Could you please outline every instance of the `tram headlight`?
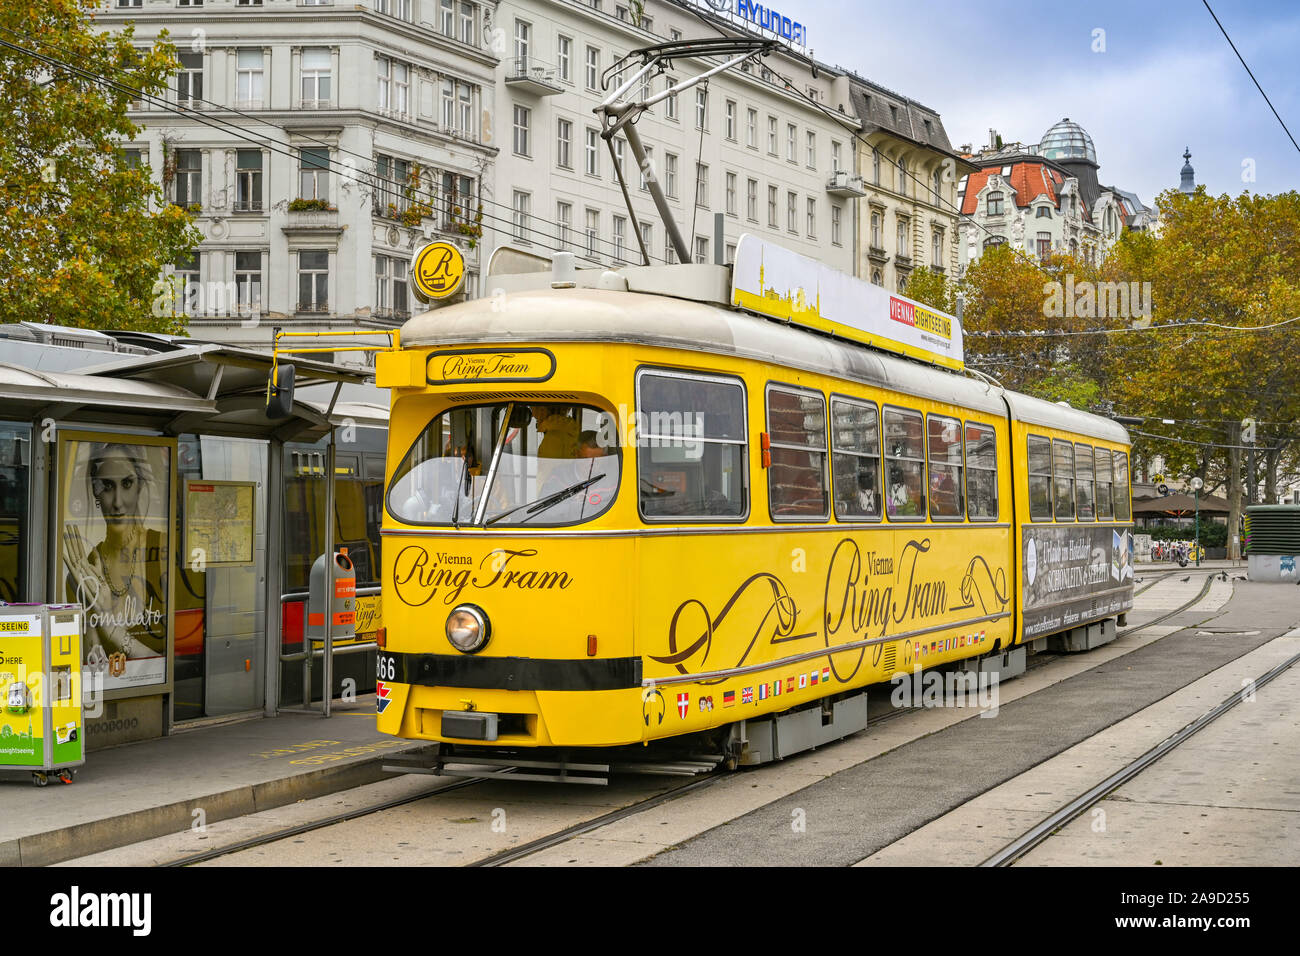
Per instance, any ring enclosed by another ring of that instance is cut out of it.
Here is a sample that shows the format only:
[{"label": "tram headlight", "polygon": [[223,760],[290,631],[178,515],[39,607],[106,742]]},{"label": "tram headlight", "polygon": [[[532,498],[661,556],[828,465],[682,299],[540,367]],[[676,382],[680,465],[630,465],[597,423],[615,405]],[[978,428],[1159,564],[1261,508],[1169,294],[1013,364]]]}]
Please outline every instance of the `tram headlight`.
[{"label": "tram headlight", "polygon": [[453,608],[446,621],[446,635],[453,647],[464,653],[474,653],[486,644],[490,636],[490,623],[484,611],[475,605],[463,604]]}]

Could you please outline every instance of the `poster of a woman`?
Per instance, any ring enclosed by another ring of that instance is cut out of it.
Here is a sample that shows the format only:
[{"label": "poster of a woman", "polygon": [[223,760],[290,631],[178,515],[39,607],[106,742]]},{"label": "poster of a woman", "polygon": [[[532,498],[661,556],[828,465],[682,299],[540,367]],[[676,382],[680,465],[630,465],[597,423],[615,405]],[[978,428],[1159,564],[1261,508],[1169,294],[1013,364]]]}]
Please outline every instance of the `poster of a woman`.
[{"label": "poster of a woman", "polygon": [[60,469],[62,556],[67,601],[81,604],[86,610],[85,667],[103,675],[104,690],[159,685],[167,683],[168,592],[172,515],[172,448],[153,439],[105,436],[100,440],[83,440],[84,436],[61,436]]}]

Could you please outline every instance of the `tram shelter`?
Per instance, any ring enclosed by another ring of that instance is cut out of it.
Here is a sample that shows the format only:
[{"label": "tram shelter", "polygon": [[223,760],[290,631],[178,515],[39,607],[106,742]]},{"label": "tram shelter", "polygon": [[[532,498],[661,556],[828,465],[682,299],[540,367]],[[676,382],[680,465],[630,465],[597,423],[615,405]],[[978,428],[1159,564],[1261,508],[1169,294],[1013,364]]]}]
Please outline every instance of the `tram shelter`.
[{"label": "tram shelter", "polygon": [[[370,432],[382,478],[382,431],[387,415],[367,369],[311,359],[295,359],[298,393],[289,418],[270,422],[264,413],[270,354],[222,345],[171,340],[121,354],[32,345],[7,349],[8,363],[0,363],[0,600],[78,601],[98,609],[105,651],[82,664],[102,679],[103,713],[86,721],[88,749],[166,735],[180,722],[273,714],[300,699],[310,702],[313,679],[300,633],[286,635],[294,594],[295,563],[287,555],[328,545],[340,523],[321,520],[334,502],[337,437],[339,430]],[[295,486],[311,481],[312,510],[291,515]],[[293,545],[303,526],[324,528]],[[296,564],[309,564],[316,552],[299,556]]]}]

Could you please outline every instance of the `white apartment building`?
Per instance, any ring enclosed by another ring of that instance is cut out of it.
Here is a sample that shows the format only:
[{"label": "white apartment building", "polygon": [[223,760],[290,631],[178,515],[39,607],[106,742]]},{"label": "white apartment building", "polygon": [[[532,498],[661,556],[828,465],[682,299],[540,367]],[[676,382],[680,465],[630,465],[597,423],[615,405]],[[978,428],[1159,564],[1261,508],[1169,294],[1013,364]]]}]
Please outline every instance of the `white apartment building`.
[{"label": "white apartment building", "polygon": [[[695,262],[730,261],[741,233],[756,233],[849,273],[855,269],[856,188],[851,188],[856,127],[847,75],[820,65],[815,78],[805,61],[776,52],[757,64],[725,72],[677,97],[659,103],[636,125]],[[595,108],[615,85],[604,86],[609,68],[631,50],[673,40],[742,35],[732,22],[712,15],[707,6],[666,0],[645,0],[642,13],[625,0],[501,0],[491,18],[502,60],[495,79],[497,158],[489,197],[512,208],[511,228],[494,223],[493,242],[538,249],[566,248],[595,263],[641,263],[640,251]],[[667,232],[623,136],[613,140],[652,263],[675,260]],[[682,58],[650,85],[653,92],[707,70],[712,63]],[[723,214],[723,248],[716,248],[714,215]],[[785,76],[799,91],[785,89]],[[831,118],[817,103],[843,118]]]},{"label": "white apartment building", "polygon": [[131,118],[146,128],[129,147],[159,177],[168,200],[192,208],[204,239],[192,258],[175,264],[193,334],[236,344],[266,346],[273,326],[301,329],[388,328],[406,319],[412,307],[406,273],[411,253],[431,237],[452,238],[467,251],[471,292],[483,261],[477,221],[479,187],[496,151],[491,144],[492,86],[496,60],[484,47],[485,7],[473,0],[369,0],[365,3],[294,0],[113,0],[95,21],[111,30],[133,21],[139,41],[152,41],[166,28],[177,47],[181,68],[165,96],[169,107],[142,102]]},{"label": "white apartment building", "polygon": [[958,263],[959,203],[957,184],[975,167],[953,150],[937,112],[908,98],[853,75],[852,92],[856,114],[862,118],[862,132],[856,150],[857,171],[864,188],[856,275],[878,285],[902,293],[913,270],[921,265],[945,274],[955,274]]}]

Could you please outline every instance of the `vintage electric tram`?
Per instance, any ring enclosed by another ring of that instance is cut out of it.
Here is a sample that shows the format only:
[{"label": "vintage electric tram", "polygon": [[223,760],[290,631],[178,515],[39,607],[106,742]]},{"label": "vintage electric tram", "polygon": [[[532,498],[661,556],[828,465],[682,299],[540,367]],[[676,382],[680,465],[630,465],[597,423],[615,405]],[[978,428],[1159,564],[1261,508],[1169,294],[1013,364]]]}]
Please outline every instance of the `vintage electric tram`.
[{"label": "vintage electric tram", "polygon": [[561,254],[553,271],[487,277],[490,295],[420,314],[402,327],[401,349],[377,355],[377,380],[392,396],[382,534],[385,644],[378,656],[378,727],[383,733],[441,743],[443,756],[496,753],[504,761],[549,750],[568,762],[585,752],[698,734],[732,764],[761,762],[856,731],[866,724],[865,687],[917,669],[949,664],[1013,676],[1028,648],[1085,649],[1111,639],[1133,596],[1128,435],[1111,420],[1014,393],[964,371],[959,321],[750,236],[744,236],[732,266],[684,265],[575,271]]}]

